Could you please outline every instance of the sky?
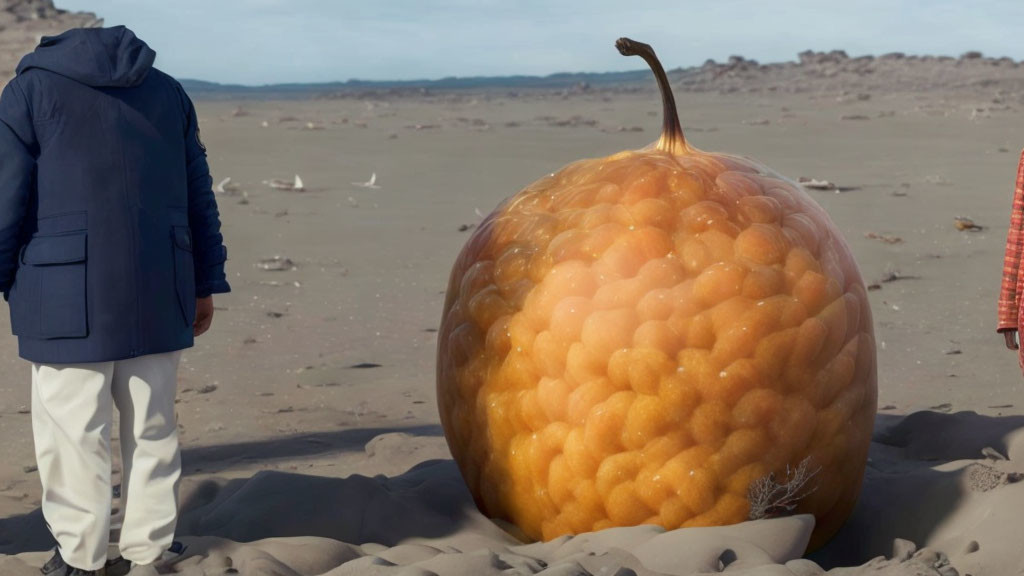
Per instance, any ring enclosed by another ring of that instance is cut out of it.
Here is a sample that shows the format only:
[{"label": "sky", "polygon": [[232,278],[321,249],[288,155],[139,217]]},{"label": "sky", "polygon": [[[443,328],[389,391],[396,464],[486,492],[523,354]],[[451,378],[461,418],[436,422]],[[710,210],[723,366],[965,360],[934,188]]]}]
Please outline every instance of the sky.
[{"label": "sky", "polygon": [[358,0],[55,0],[58,8],[96,12],[108,26],[125,24],[157,51],[157,66],[176,77],[252,85],[291,82],[325,82],[350,80],[431,79],[453,76],[545,75],[558,72],[595,72],[643,69],[641,61],[620,56],[614,48],[614,40],[623,35],[653,45],[666,68],[698,65],[710,58],[721,62],[736,54],[763,62],[795,60],[799,51],[843,49],[852,56],[893,52],[957,56],[969,50],[1024,60],[1024,0],[703,0],[574,0]]}]

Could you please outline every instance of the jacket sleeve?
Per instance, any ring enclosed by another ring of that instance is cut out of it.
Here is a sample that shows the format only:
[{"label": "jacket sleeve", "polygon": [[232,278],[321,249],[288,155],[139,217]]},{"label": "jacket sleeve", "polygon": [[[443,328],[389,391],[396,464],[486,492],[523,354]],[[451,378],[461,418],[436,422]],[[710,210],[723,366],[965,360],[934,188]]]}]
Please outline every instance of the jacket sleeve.
[{"label": "jacket sleeve", "polygon": [[186,113],[185,139],[188,183],[188,203],[189,225],[192,232],[192,239],[196,284],[196,296],[201,298],[216,293],[230,292],[231,288],[225,277],[224,264],[227,259],[227,253],[220,230],[221,225],[218,208],[212,187],[212,181],[206,156],[206,149],[199,137],[199,127],[194,105],[179,84],[178,89],[185,105]]},{"label": "jacket sleeve", "polygon": [[1020,269],[1022,253],[1024,249],[1024,151],[1023,153],[1019,162],[1009,227],[1006,244],[1000,294],[998,302],[998,318],[997,331],[1018,330],[1020,299]]},{"label": "jacket sleeve", "polygon": [[16,79],[12,80],[4,88],[0,97],[0,289],[6,302],[18,265],[18,256],[22,242],[22,228],[30,197],[35,187],[35,179],[37,144],[28,102]]}]

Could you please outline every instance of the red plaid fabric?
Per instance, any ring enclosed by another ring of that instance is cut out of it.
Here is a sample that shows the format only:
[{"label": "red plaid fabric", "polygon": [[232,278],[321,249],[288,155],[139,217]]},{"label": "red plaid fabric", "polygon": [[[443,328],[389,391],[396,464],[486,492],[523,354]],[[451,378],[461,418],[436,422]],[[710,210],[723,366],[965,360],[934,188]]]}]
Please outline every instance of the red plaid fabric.
[{"label": "red plaid fabric", "polygon": [[1000,295],[998,303],[998,320],[997,331],[1017,330],[1020,323],[1021,294],[1024,290],[1024,275],[1020,274],[1021,259],[1024,252],[1024,151],[1021,158],[1018,168],[1009,229],[1007,237]]}]

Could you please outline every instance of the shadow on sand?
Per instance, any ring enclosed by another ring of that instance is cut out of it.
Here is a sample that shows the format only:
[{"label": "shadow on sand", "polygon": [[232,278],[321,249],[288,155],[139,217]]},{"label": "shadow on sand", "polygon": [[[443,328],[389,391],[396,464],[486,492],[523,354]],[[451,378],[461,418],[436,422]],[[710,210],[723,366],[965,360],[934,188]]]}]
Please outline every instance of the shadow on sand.
[{"label": "shadow on sand", "polygon": [[862,564],[878,556],[892,556],[894,538],[907,539],[922,546],[932,538],[942,523],[953,515],[968,494],[961,465],[947,470],[935,469],[949,462],[983,460],[983,450],[988,447],[1005,456],[1024,449],[1021,445],[1010,446],[1009,438],[1017,431],[1024,429],[1024,416],[991,417],[971,412],[948,413],[921,411],[905,416],[880,414],[877,418],[864,482],[856,508],[844,526],[830,542],[809,557],[825,568]]},{"label": "shadow on sand", "polygon": [[[452,460],[433,460],[421,463],[399,476],[333,478],[264,470],[247,479],[184,481],[178,536],[215,536],[241,543],[276,537],[323,537],[357,545],[373,542],[391,547],[410,538],[442,538],[464,529],[483,538],[513,542],[508,534],[478,514]],[[1013,460],[1024,457],[1024,416],[991,417],[969,412],[954,413],[918,412],[907,416],[879,415],[862,492],[855,511],[834,539],[809,557],[825,568],[860,565],[877,556],[891,556],[894,538],[904,538],[923,546],[932,539],[943,522],[953,516],[969,495],[963,468],[974,461],[984,462],[983,449],[988,448]],[[189,464],[201,463],[205,470],[225,470],[237,461],[265,461],[360,449],[377,435],[394,432],[436,437],[442,433],[436,425],[402,429],[365,429],[303,435],[277,440],[191,449],[186,452]],[[49,549],[51,540],[38,510],[28,515],[0,520],[0,553],[8,554]],[[960,461],[960,465],[942,465]]]},{"label": "shadow on sand", "polygon": [[308,433],[273,439],[192,448],[184,447],[182,451],[182,466],[184,475],[198,471],[208,473],[221,472],[243,464],[258,463],[268,463],[281,460],[292,460],[326,454],[360,451],[374,438],[388,433],[400,433],[422,437],[443,437],[443,431],[440,425],[421,425],[406,427],[349,428],[336,431]]},{"label": "shadow on sand", "polygon": [[[182,451],[183,474],[178,535],[229,535],[236,540],[244,536],[246,530],[257,531],[262,527],[284,530],[281,535],[299,535],[302,526],[314,526],[312,534],[351,534],[345,530],[331,532],[326,525],[334,510],[351,510],[367,489],[367,483],[383,486],[413,499],[420,496],[430,502],[430,494],[418,494],[416,486],[430,483],[431,478],[424,478],[419,466],[394,479],[357,477],[336,479],[268,471],[259,472],[253,478],[224,481],[189,482],[188,476],[198,470],[208,473],[222,472],[241,465],[266,464],[272,462],[328,454],[362,451],[371,439],[385,434],[400,433],[422,437],[441,437],[443,433],[439,425],[365,428],[312,433],[264,440],[193,448],[184,447]],[[0,519],[0,555],[49,550],[55,545],[39,508],[27,514]],[[220,506],[230,499],[241,506],[229,513]],[[246,514],[273,516],[273,521],[256,522]],[[265,537],[254,532],[252,540]],[[459,473],[452,462],[450,472]]]}]

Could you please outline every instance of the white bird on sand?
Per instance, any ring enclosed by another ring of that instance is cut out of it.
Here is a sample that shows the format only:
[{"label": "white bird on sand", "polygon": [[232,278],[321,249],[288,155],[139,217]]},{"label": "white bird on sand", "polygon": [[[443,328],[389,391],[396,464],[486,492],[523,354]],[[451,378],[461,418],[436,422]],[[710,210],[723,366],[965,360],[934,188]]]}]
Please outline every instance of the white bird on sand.
[{"label": "white bird on sand", "polygon": [[365,182],[352,182],[353,185],[360,187],[374,189],[378,189],[381,187],[376,184],[376,174],[377,173],[373,172],[370,179]]},{"label": "white bird on sand", "polygon": [[233,183],[231,177],[226,177],[221,181],[214,187],[214,191],[219,194],[232,194],[238,191],[238,185]]},{"label": "white bird on sand", "polygon": [[272,188],[282,190],[301,191],[305,190],[304,185],[299,175],[296,174],[293,182],[276,179],[266,180],[262,182]]}]

